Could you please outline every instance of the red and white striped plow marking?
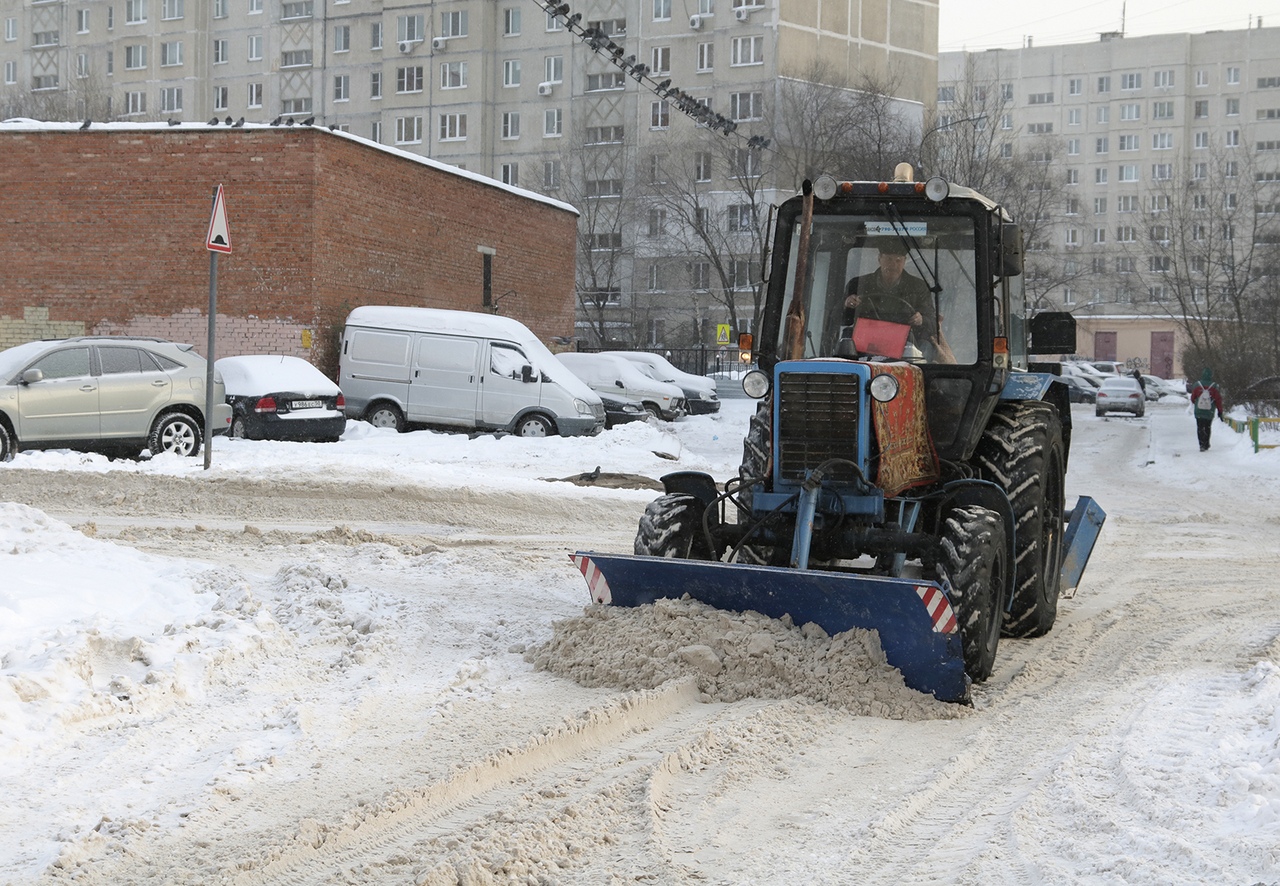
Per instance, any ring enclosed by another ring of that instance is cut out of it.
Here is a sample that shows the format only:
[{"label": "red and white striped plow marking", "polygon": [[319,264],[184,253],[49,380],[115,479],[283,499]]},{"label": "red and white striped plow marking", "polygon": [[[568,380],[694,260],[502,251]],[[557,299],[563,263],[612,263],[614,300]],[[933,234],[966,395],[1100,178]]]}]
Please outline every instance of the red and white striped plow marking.
[{"label": "red and white striped plow marking", "polygon": [[948,600],[942,590],[933,586],[916,586],[916,590],[932,620],[934,633],[955,633],[958,627],[954,612]]},{"label": "red and white striped plow marking", "polygon": [[611,604],[611,593],[607,582],[603,575],[590,558],[584,555],[575,554],[570,557],[578,567],[587,582],[592,600],[597,603],[604,604]]}]

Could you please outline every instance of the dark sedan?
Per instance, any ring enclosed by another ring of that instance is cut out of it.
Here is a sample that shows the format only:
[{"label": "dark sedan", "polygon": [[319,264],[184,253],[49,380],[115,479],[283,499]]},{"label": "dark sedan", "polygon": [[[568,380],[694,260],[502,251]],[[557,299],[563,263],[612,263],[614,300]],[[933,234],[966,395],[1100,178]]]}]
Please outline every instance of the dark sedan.
[{"label": "dark sedan", "polygon": [[344,398],[338,386],[308,362],[296,357],[276,355],[252,355],[218,359],[215,365],[224,378],[227,400],[233,411],[229,436],[247,439],[316,442],[335,442],[345,430]]},{"label": "dark sedan", "polygon": [[605,393],[599,394],[604,406],[606,418],[606,428],[611,428],[619,424],[647,419],[649,414],[640,401]]}]

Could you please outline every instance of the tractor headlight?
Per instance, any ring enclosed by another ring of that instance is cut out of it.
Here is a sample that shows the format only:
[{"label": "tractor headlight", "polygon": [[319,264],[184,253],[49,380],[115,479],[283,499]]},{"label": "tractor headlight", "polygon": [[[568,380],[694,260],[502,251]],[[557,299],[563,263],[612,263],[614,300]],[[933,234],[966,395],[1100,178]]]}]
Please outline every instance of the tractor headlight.
[{"label": "tractor headlight", "polygon": [[898,395],[899,387],[897,379],[891,375],[881,374],[872,379],[869,386],[870,395],[878,402],[888,402]]},{"label": "tractor headlight", "polygon": [[756,369],[748,372],[743,378],[742,385],[744,392],[753,399],[762,399],[769,391],[769,378],[763,371]]}]

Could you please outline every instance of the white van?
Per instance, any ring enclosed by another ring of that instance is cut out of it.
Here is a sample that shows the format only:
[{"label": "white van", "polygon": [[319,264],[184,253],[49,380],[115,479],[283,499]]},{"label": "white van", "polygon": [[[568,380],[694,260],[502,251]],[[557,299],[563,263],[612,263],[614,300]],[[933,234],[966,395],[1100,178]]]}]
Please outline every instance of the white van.
[{"label": "white van", "polygon": [[524,325],[510,318],[472,312],[410,307],[364,306],[351,311],[342,335],[338,382],[345,396],[347,417],[367,420],[376,426],[401,430],[413,424],[447,428],[505,431],[527,437],[592,435],[604,428],[605,412],[599,396],[555,359],[543,343]]},{"label": "white van", "polygon": [[652,415],[668,420],[673,420],[686,414],[687,408],[683,390],[676,385],[657,380],[641,371],[640,366],[618,357],[599,353],[569,352],[556,355],[560,361],[597,392],[619,394],[640,401]]},{"label": "white van", "polygon": [[693,374],[680,370],[659,354],[642,351],[605,351],[601,353],[623,358],[641,366],[643,371],[655,379],[676,385],[682,389],[686,398],[689,415],[716,413],[720,410],[720,403],[714,381],[706,377]]}]

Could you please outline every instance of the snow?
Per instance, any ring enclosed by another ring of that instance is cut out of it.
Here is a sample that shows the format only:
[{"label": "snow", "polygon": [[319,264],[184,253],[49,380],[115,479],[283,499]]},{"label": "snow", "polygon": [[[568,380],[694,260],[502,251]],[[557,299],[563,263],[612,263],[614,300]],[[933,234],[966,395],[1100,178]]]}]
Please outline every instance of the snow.
[{"label": "snow", "polygon": [[313,397],[333,396],[339,393],[338,386],[307,361],[296,357],[281,355],[245,355],[215,360],[215,369],[223,379],[227,395],[235,396],[257,396],[284,392]]},{"label": "snow", "polygon": [[[0,883],[600,883],[619,882],[1256,883],[1280,881],[1280,648],[1278,449],[1254,453],[1247,438],[1217,423],[1210,452],[1198,453],[1187,398],[1164,397],[1141,418],[1101,418],[1077,404],[1067,493],[1093,495],[1109,515],[1083,582],[1045,638],[1001,642],[996,671],[965,709],[910,694],[861,638],[846,642],[675,602],[646,611],[588,609],[586,587],[566,556],[576,548],[627,552],[637,516],[655,493],[643,484],[673,470],[706,470],[722,481],[736,472],[752,401],[726,397],[720,414],[623,425],[590,439],[393,432],[350,421],[341,442],[326,445],[216,439],[211,470],[176,456],[137,462],[63,451],[21,453],[0,472],[0,791]],[[859,681],[817,681],[837,653],[858,656]],[[618,485],[576,485],[593,468]]]}]

